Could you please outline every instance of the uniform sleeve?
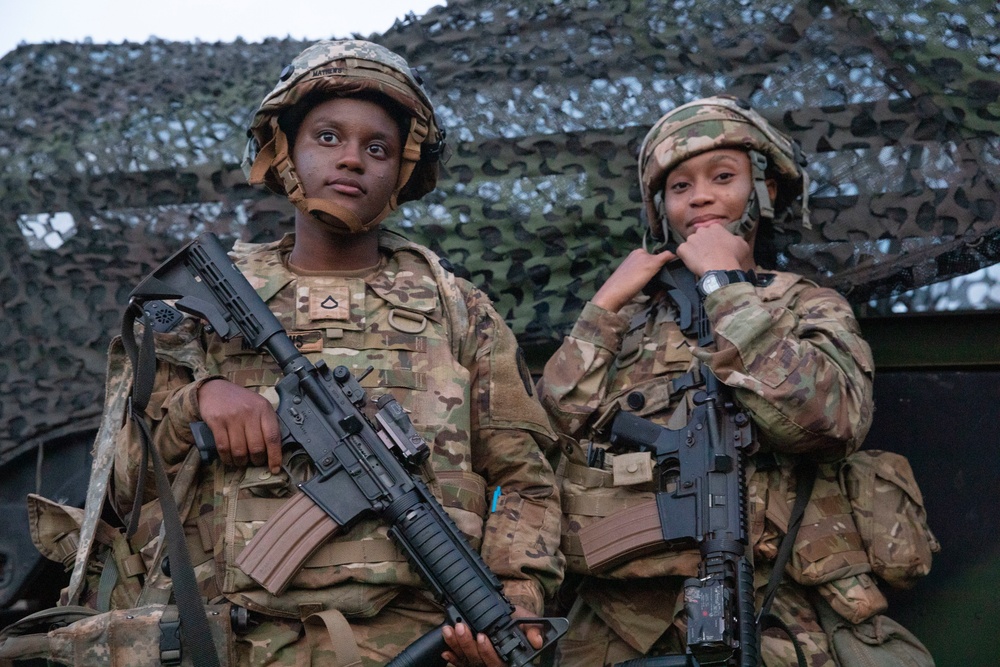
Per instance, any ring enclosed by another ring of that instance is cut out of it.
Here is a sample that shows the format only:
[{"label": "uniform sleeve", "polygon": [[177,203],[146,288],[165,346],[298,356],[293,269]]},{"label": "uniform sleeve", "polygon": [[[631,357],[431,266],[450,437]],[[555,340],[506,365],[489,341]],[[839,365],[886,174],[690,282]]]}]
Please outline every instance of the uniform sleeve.
[{"label": "uniform sleeve", "polygon": [[547,417],[536,397],[530,374],[513,334],[485,296],[473,287],[467,298],[470,326],[465,349],[476,350],[468,362],[472,369],[472,462],[474,470],[486,480],[490,497],[498,487],[500,494],[495,509],[488,513],[481,552],[486,563],[504,583],[505,592],[512,602],[536,614],[542,614],[544,599],[554,594],[563,577],[564,559],[559,549],[561,516],[559,496],[553,472],[543,452],[552,447],[555,438]]},{"label": "uniform sleeve", "polygon": [[538,386],[539,396],[557,431],[572,437],[578,437],[606,394],[608,370],[619,352],[628,322],[622,315],[610,312],[588,302],[584,307],[575,325],[560,347],[546,364]]},{"label": "uniform sleeve", "polygon": [[724,383],[735,388],[740,402],[753,414],[763,445],[783,454],[811,454],[824,459],[838,459],[859,448],[870,427],[873,409],[872,386],[874,366],[869,346],[861,336],[860,328],[846,300],[833,290],[815,287],[804,288],[792,304],[762,301],[757,290],[749,284],[734,284],[712,293],[704,303],[714,329],[718,351],[710,353],[700,349],[697,353]]}]

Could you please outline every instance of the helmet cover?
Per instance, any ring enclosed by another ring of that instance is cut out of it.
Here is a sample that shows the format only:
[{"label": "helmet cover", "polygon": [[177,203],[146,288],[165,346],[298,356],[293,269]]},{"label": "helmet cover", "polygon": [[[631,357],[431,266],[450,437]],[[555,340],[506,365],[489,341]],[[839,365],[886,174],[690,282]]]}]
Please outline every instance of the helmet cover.
[{"label": "helmet cover", "polygon": [[797,143],[775,129],[746,103],[731,97],[718,96],[702,99],[680,106],[661,117],[648,132],[640,149],[638,164],[643,205],[651,235],[658,240],[663,241],[669,232],[662,201],[665,182],[670,171],[685,160],[715,149],[732,148],[749,151],[756,184],[747,209],[757,207],[753,222],[770,209],[770,200],[763,183],[763,164],[756,159],[755,153],[766,158],[766,164],[778,181],[778,194],[771,213],[785,209],[799,194],[803,194],[803,224],[808,227],[807,189],[808,178],[804,170],[805,160]]}]

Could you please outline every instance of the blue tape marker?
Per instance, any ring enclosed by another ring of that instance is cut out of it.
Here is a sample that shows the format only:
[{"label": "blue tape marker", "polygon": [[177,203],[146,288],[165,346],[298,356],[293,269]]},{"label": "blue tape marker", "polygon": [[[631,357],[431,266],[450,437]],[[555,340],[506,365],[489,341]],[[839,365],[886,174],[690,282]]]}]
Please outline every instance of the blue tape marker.
[{"label": "blue tape marker", "polygon": [[501,496],[501,487],[497,486],[493,495],[490,512],[495,512],[497,507],[498,502]]}]

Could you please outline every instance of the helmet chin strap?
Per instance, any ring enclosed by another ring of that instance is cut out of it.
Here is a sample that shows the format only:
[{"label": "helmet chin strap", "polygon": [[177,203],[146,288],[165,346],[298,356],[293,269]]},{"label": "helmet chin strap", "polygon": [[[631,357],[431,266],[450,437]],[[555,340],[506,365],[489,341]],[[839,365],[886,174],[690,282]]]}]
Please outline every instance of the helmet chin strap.
[{"label": "helmet chin strap", "polygon": [[748,154],[750,159],[753,187],[741,218],[726,225],[726,229],[731,233],[746,239],[761,220],[774,220],[774,205],[767,187],[766,178],[767,157],[756,150],[749,150]]},{"label": "helmet chin strap", "polygon": [[290,201],[297,209],[321,222],[334,232],[345,235],[362,234],[374,228],[391,213],[392,209],[387,205],[382,212],[369,221],[363,222],[351,211],[337,204],[323,199],[302,197],[295,201],[289,196]]}]

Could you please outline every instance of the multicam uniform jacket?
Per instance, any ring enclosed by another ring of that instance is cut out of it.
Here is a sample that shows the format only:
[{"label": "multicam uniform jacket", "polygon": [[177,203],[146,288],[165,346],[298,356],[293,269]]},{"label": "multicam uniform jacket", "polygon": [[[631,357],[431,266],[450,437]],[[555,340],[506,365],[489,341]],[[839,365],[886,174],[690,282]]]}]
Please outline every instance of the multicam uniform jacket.
[{"label": "multicam uniform jacket", "polygon": [[[796,483],[789,478],[793,456],[802,454],[828,461],[842,458],[860,447],[871,423],[873,360],[847,302],[832,290],[821,288],[791,273],[764,273],[766,286],[738,283],[713,292],[704,303],[716,340],[712,349],[699,348],[675,324],[676,311],[669,299],[640,296],[616,314],[588,302],[569,336],[547,364],[538,392],[560,436],[565,456],[561,476],[564,515],[563,546],[570,570],[586,575],[579,596],[635,650],[645,654],[673,621],[675,609],[655,592],[629,585],[631,580],[674,575],[695,576],[700,558],[696,551],[662,552],[626,562],[596,576],[588,571],[578,537],[579,529],[654,496],[650,480],[632,480],[622,465],[614,472],[614,455],[609,453],[601,470],[587,465],[587,448],[609,446],[600,422],[616,406],[675,430],[685,425],[699,360],[703,360],[752,415],[761,452],[770,453],[780,466],[749,471],[750,538],[758,566],[774,556],[787,523]],[[853,535],[824,537],[826,574],[841,577],[866,571],[867,563],[859,540]],[[835,499],[824,518],[809,508],[803,524],[836,521],[851,508]],[[815,564],[800,556],[794,564],[806,571]],[[824,495],[822,480],[818,480],[813,502]],[[767,567],[758,571],[758,586],[766,582]]]},{"label": "multicam uniform jacket", "polygon": [[[430,252],[386,231],[380,237],[382,261],[378,268],[354,274],[305,275],[291,271],[286,262],[295,237],[264,245],[237,244],[233,254],[239,267],[308,358],[347,366],[359,377],[369,365],[375,370],[361,381],[370,398],[388,390],[399,400],[433,451],[424,471],[430,487],[503,584],[510,601],[538,614],[561,580],[563,563],[559,552],[559,501],[552,471],[538,445],[549,446],[554,436],[536,397],[512,333],[480,290],[432,265],[437,260]],[[286,450],[282,472],[273,476],[266,467],[227,468],[214,464],[200,474],[195,505],[185,524],[201,587],[207,598],[221,596],[256,611],[296,620],[326,605],[350,617],[373,617],[405,587],[423,588],[420,578],[386,534],[387,526],[376,520],[364,522],[318,549],[279,598],[267,593],[236,566],[233,561],[271,514],[284,503],[303,473],[301,459]],[[154,443],[175,471],[193,444],[189,423],[198,419],[197,390],[206,379],[221,377],[255,390],[276,403],[273,387],[282,374],[268,356],[244,347],[239,337],[226,342],[189,322],[160,342],[176,351],[159,359],[156,391],[146,412],[154,423]],[[114,468],[114,502],[121,512],[129,509],[139,470],[139,442],[120,443]],[[502,490],[493,512],[489,501],[498,486]],[[452,281],[446,290],[439,281]]]}]

